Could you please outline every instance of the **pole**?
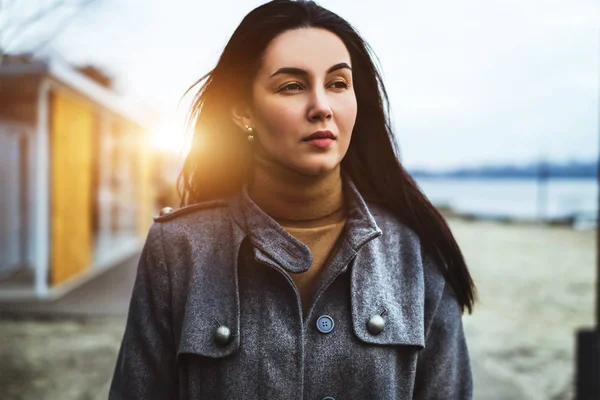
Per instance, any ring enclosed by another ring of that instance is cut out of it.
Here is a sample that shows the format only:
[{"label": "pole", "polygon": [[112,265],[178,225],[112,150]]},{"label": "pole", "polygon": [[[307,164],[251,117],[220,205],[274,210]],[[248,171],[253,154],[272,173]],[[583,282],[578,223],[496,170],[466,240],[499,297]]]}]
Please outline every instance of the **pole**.
[{"label": "pole", "polygon": [[[596,221],[596,264],[597,268],[596,279],[596,317],[595,319],[597,332],[600,332],[600,142],[599,145],[599,152],[597,166],[597,176],[598,198],[598,205]],[[599,72],[598,91],[598,126],[599,138],[600,136],[600,74]],[[600,55],[600,42],[599,44],[599,53]]]},{"label": "pole", "polygon": [[[597,270],[595,290],[596,294],[595,300],[595,327],[591,329],[580,329],[577,333],[576,388],[576,400],[596,400],[600,399],[600,234],[600,149],[599,151],[597,166],[598,206],[596,222],[596,266]],[[599,79],[598,92],[598,130],[600,139],[600,81]]]}]

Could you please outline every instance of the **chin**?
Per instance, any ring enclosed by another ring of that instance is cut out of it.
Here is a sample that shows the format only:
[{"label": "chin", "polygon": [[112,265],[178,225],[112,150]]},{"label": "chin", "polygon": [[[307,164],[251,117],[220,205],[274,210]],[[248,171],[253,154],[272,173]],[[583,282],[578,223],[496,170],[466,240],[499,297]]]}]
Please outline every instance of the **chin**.
[{"label": "chin", "polygon": [[318,160],[320,161],[313,160],[302,165],[297,168],[298,171],[306,175],[315,176],[325,174],[334,170],[338,167],[340,163],[336,158],[336,160],[330,159],[325,160]]}]

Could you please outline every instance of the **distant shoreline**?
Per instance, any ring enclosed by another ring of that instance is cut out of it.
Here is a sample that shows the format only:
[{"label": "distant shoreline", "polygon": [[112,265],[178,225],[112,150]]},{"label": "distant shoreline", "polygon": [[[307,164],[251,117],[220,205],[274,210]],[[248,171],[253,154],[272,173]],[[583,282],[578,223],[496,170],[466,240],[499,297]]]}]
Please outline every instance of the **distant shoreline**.
[{"label": "distant shoreline", "polygon": [[579,230],[589,230],[597,228],[595,219],[582,219],[576,215],[572,215],[561,217],[550,218],[550,217],[542,219],[538,218],[527,218],[504,215],[497,215],[469,212],[460,212],[446,205],[440,204],[434,204],[437,210],[441,213],[444,218],[451,219],[474,222],[494,222],[512,225],[558,226],[567,227]]},{"label": "distant shoreline", "polygon": [[[512,180],[535,181],[540,180],[540,177],[536,176],[514,175],[515,176],[503,175],[463,175],[441,174],[435,174],[409,173],[413,178],[420,179],[443,179],[466,180]],[[575,181],[590,180],[596,180],[597,176],[547,176],[542,179],[545,180],[571,180]]]},{"label": "distant shoreline", "polygon": [[498,179],[553,179],[557,178],[566,179],[596,179],[598,175],[598,163],[595,161],[587,162],[574,162],[566,164],[550,163],[534,163],[527,165],[516,166],[512,165],[485,166],[473,167],[461,167],[438,171],[434,171],[421,168],[408,168],[409,173],[415,178],[475,178]]}]

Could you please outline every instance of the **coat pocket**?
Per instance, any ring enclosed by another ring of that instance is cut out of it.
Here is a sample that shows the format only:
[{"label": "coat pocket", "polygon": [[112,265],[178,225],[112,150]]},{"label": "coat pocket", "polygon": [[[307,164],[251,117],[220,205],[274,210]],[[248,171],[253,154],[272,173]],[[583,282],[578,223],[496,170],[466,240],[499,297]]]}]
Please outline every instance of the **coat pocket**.
[{"label": "coat pocket", "polygon": [[236,388],[232,386],[231,376],[235,376],[235,372],[238,361],[240,344],[239,333],[231,331],[231,339],[227,343],[223,342],[222,332],[218,333],[216,324],[213,329],[193,330],[183,331],[177,353],[177,362],[179,370],[179,399],[237,399]]},{"label": "coat pocket", "polygon": [[177,359],[185,355],[195,355],[210,358],[224,358],[234,353],[239,349],[240,343],[239,335],[237,331],[237,327],[233,328],[225,326],[209,326],[200,326],[200,320],[198,324],[188,329],[183,328],[177,352]]},{"label": "coat pocket", "polygon": [[367,310],[363,308],[354,307],[352,311],[352,319],[353,331],[356,337],[362,342],[370,344],[389,345],[400,345],[415,346],[420,349],[424,349],[424,322],[421,314],[404,313],[400,310],[387,311],[382,314],[379,309]]}]

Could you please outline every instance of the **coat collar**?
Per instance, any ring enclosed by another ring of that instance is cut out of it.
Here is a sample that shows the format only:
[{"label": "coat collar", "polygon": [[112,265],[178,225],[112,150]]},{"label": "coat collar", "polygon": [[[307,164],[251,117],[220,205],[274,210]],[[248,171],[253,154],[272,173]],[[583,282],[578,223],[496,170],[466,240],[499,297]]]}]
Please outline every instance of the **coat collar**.
[{"label": "coat collar", "polygon": [[[240,196],[233,199],[232,216],[234,220],[248,236],[254,246],[290,273],[299,273],[306,272],[312,264],[312,256],[309,248],[290,234],[272,218],[259,208],[257,204],[249,197],[247,184],[243,186]],[[350,247],[356,251],[367,242],[381,235],[381,232],[357,188],[347,175],[343,174],[343,184],[348,213],[346,225],[343,234]]]},{"label": "coat collar", "polygon": [[[424,347],[424,284],[423,269],[417,236],[406,234],[407,229],[402,227],[389,212],[378,213],[375,219],[353,182],[345,176],[344,184],[348,213],[346,226],[336,255],[327,274],[338,274],[351,264],[351,285],[350,300],[354,332],[361,341],[376,344],[403,344]],[[306,245],[297,240],[257,206],[248,195],[247,186],[240,193],[229,201],[229,212],[232,222],[226,234],[220,234],[219,242],[210,253],[210,259],[201,257],[194,260],[191,284],[188,289],[178,353],[193,353],[215,358],[232,354],[240,345],[240,322],[239,285],[237,272],[239,251],[243,241],[249,240],[252,245],[255,259],[271,260],[290,273],[298,273],[306,271],[312,263],[310,251]],[[218,346],[213,340],[217,322],[229,326],[234,338],[226,347]],[[376,313],[380,313],[385,309],[385,330],[377,336],[370,334],[367,328],[368,320]],[[205,236],[215,232],[201,231],[196,234]],[[390,236],[383,240],[375,240],[383,234]],[[385,227],[385,233],[379,228],[377,220]],[[229,245],[223,246],[225,240]]]}]

